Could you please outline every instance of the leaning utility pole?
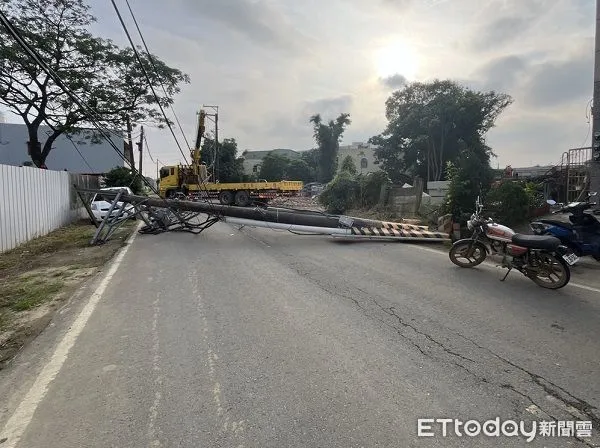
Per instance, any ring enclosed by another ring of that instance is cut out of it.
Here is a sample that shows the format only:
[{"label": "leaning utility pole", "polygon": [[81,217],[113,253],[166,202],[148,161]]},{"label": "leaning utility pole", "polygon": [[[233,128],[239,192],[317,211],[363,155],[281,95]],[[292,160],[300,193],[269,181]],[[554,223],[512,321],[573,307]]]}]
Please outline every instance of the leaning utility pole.
[{"label": "leaning utility pole", "polygon": [[125,145],[126,150],[124,155],[133,170],[135,170],[135,160],[133,154],[132,130],[130,118],[127,114],[126,119],[127,135],[127,139]]},{"label": "leaning utility pole", "polygon": [[140,176],[143,176],[142,166],[143,162],[143,149],[144,133],[144,129],[142,125],[141,127],[141,131],[140,136],[138,144],[137,142],[139,153],[139,166],[138,171],[139,169]]},{"label": "leaning utility pole", "polygon": [[215,132],[214,130],[213,155],[213,166],[212,181],[215,182],[219,181],[218,176],[219,171],[218,162],[218,144],[219,140],[218,135],[218,112],[219,106],[203,105],[203,108],[209,108],[214,110],[214,114],[205,114],[209,117],[214,118]]},{"label": "leaning utility pole", "polygon": [[596,0],[596,16],[595,41],[594,83],[592,117],[593,121],[592,146],[592,160],[590,166],[590,191],[599,193],[594,200],[597,208],[600,207],[600,0]]}]

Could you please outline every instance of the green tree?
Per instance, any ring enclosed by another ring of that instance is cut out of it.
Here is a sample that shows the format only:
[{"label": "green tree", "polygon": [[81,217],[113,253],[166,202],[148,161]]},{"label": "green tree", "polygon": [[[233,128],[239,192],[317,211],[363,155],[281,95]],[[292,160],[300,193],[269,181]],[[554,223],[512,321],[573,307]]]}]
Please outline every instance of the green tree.
[{"label": "green tree", "polygon": [[280,181],[286,178],[287,174],[287,170],[290,162],[288,158],[270,151],[262,160],[259,177],[268,181]]},{"label": "green tree", "polygon": [[[17,43],[4,27],[0,27],[0,103],[22,118],[28,130],[28,146],[30,157],[36,166],[43,165],[56,139],[63,133],[74,134],[93,125],[86,108],[94,109],[94,120],[107,129],[124,130],[126,119],[130,119],[135,129],[137,121],[161,127],[165,122],[132,48],[120,48],[109,40],[94,36],[89,30],[96,19],[90,13],[90,7],[81,0],[0,0],[0,7],[23,38],[60,77],[62,81],[87,107],[81,108],[65,93]],[[153,86],[164,85],[167,95],[159,96],[158,100],[163,107],[173,103],[173,95],[179,92],[179,83],[189,82],[188,76],[176,69],[170,67],[153,55],[140,51],[140,56],[146,68]],[[41,138],[39,130],[42,125],[50,126],[50,134]],[[99,133],[92,133],[92,140],[100,139]]]},{"label": "green tree", "polygon": [[298,180],[307,183],[311,182],[315,180],[311,169],[307,162],[301,159],[289,161],[288,165],[286,168],[286,176],[288,180]]},{"label": "green tree", "polygon": [[347,155],[343,160],[340,169],[341,172],[347,172],[353,175],[356,175],[358,171],[356,165],[354,161],[350,155]]},{"label": "green tree", "polygon": [[328,183],[334,176],[337,169],[337,157],[341,138],[347,126],[351,124],[350,115],[346,113],[341,113],[336,120],[331,120],[326,124],[324,124],[320,115],[318,114],[312,116],[309,121],[313,124],[314,137],[318,145],[319,152],[318,177],[319,182]]},{"label": "green tree", "polygon": [[237,144],[236,140],[232,138],[228,138],[218,143],[216,150],[216,163],[214,163],[215,159],[215,139],[205,138],[201,150],[201,161],[206,164],[209,174],[212,174],[214,167],[215,171],[215,179],[210,180],[222,182],[240,182],[244,180],[243,158],[237,156]]},{"label": "green tree", "polygon": [[307,151],[302,152],[301,158],[308,166],[310,170],[310,179],[308,182],[318,181],[319,153],[319,148],[314,148]]},{"label": "green tree", "polygon": [[475,210],[475,203],[477,196],[483,197],[489,189],[493,178],[493,171],[489,163],[488,158],[480,153],[463,149],[454,162],[447,161],[447,178],[450,183],[444,206],[444,213],[448,213],[452,214],[455,221],[460,222],[466,222],[466,220]]},{"label": "green tree", "polygon": [[382,168],[395,180],[405,175],[414,176],[418,175],[428,180],[443,180],[447,161],[456,161],[462,149],[466,147],[472,152],[478,153],[480,158],[490,159],[492,151],[485,143],[485,135],[494,125],[496,119],[506,107],[512,103],[511,97],[503,93],[474,91],[449,80],[436,80],[428,83],[414,82],[392,93],[386,102],[386,117],[389,123],[383,133],[370,139],[369,142],[378,146],[375,153],[378,160],[382,161]]},{"label": "green tree", "polygon": [[105,187],[129,187],[135,194],[139,194],[143,191],[142,178],[138,175],[134,175],[131,169],[124,167],[117,167],[106,173],[105,179]]},{"label": "green tree", "polygon": [[381,196],[382,187],[391,184],[391,181],[384,171],[378,171],[358,176],[360,187],[360,199],[359,206],[369,208],[378,204]]},{"label": "green tree", "polygon": [[486,205],[493,214],[499,223],[509,226],[513,226],[521,223],[525,221],[529,215],[529,209],[530,199],[524,187],[520,182],[507,181],[495,188],[491,189],[485,200]]},{"label": "green tree", "polygon": [[327,186],[323,192],[319,196],[319,202],[326,207],[326,210],[331,213],[343,213],[357,203],[360,195],[360,186],[356,176],[344,171],[336,176]]}]

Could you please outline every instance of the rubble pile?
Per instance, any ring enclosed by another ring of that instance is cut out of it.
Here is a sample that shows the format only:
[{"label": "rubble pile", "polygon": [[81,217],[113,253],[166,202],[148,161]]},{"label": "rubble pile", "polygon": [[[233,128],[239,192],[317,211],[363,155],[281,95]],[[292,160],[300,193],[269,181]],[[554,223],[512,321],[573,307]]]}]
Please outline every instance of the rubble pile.
[{"label": "rubble pile", "polygon": [[308,197],[294,196],[296,197],[278,197],[270,201],[269,202],[269,206],[276,207],[284,207],[296,209],[307,210],[313,210],[324,211],[323,206],[318,202],[317,197],[312,198]]}]

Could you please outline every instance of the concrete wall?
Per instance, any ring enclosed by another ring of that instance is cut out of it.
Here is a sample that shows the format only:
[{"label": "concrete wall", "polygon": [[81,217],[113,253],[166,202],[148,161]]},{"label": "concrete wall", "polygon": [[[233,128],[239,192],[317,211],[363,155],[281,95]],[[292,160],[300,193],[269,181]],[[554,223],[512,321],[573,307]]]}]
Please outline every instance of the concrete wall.
[{"label": "concrete wall", "polygon": [[427,181],[427,193],[431,198],[427,198],[427,202],[432,205],[441,205],[444,201],[448,191],[449,187],[449,181]]},{"label": "concrete wall", "polygon": [[[106,140],[98,144],[93,144],[82,135],[71,135],[72,142],[64,134],[56,140],[46,162],[47,169],[60,171],[65,170],[76,173],[105,173],[118,166],[125,166],[124,162],[112,146]],[[26,126],[22,124],[6,123],[0,123],[0,164],[18,166],[31,161],[27,151],[28,134]],[[44,141],[50,128],[42,126],[39,133],[40,141]],[[116,136],[110,139],[123,152],[123,140]]]},{"label": "concrete wall", "polygon": [[84,208],[73,187],[73,183],[88,188],[98,188],[98,178],[94,176],[75,175],[62,171],[43,170],[35,168],[0,165],[0,252],[4,252],[32,239],[41,236],[84,216],[83,212]]}]

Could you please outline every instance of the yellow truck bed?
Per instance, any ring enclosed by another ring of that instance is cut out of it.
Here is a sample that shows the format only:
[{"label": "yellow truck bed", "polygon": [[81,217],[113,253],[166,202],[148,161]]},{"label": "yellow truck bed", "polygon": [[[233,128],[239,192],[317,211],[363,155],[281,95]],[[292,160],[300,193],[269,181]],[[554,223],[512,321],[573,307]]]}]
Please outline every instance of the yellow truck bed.
[{"label": "yellow truck bed", "polygon": [[200,186],[194,185],[189,186],[190,190],[226,191],[224,190],[232,191],[247,190],[251,191],[268,190],[291,191],[300,191],[303,187],[303,182],[299,181],[281,181],[279,182],[253,182],[243,183],[245,182],[237,183],[207,183]]}]

